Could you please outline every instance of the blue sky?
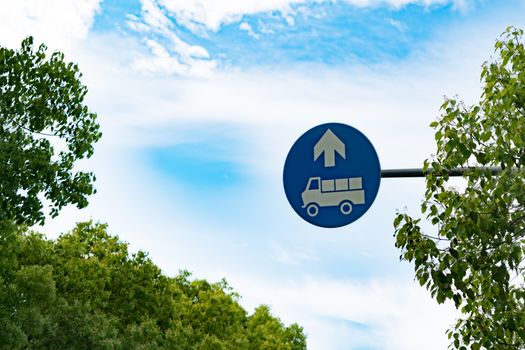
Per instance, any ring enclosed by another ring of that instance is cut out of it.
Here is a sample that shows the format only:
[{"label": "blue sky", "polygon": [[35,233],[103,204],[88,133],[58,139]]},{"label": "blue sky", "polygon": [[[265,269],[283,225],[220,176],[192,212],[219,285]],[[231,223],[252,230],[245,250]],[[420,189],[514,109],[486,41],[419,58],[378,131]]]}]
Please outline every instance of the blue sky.
[{"label": "blue sky", "polygon": [[[407,6],[395,7],[379,3],[373,6],[357,6],[345,1],[322,1],[318,3],[292,5],[289,11],[294,14],[283,14],[277,10],[245,15],[241,19],[220,26],[217,30],[193,31],[177,21],[177,17],[168,11],[166,15],[172,22],[172,29],[181,39],[193,45],[205,47],[212,59],[218,58],[222,66],[247,67],[255,65],[283,65],[301,62],[334,65],[358,63],[376,63],[406,59],[420,44],[432,38],[440,28],[467,21],[471,18],[492,17],[495,13],[502,12],[502,4],[509,10],[514,6],[513,2],[494,1],[490,2],[469,2],[464,5],[446,1],[439,1],[434,4],[424,5],[408,2]],[[130,15],[141,17],[140,1],[104,1],[105,11],[95,17],[93,30],[104,32],[116,30],[134,35],[126,25]]]},{"label": "blue sky", "polygon": [[42,2],[6,0],[0,13],[0,44],[14,48],[29,33],[52,48],[64,51],[67,59],[78,62],[89,90],[86,102],[98,114],[104,135],[93,157],[79,165],[97,173],[97,192],[86,209],[66,208],[59,217],[37,228],[52,237],[71,228],[75,222],[91,219],[107,222],[111,230],[136,249],[145,249],[166,274],[175,275],[180,268],[192,271],[195,277],[216,281],[225,277],[242,296],[241,303],[249,310],[264,302],[286,323],[297,322],[306,328],[309,348],[322,350],[373,349],[444,349],[448,343],[445,333],[457,316],[452,305],[438,305],[413,280],[412,265],[399,262],[399,253],[394,247],[392,222],[397,209],[417,215],[425,187],[422,179],[383,180],[374,205],[359,221],[339,229],[322,229],[304,222],[288,204],[282,185],[282,171],[288,150],[301,134],[318,124],[335,121],[352,125],[367,135],[376,148],[383,168],[416,167],[434,151],[433,134],[428,124],[436,118],[444,95],[458,95],[468,103],[474,103],[480,94],[480,64],[491,57],[495,40],[508,25],[525,26],[525,1],[428,0],[243,0],[143,0],[139,1],[57,0]]}]

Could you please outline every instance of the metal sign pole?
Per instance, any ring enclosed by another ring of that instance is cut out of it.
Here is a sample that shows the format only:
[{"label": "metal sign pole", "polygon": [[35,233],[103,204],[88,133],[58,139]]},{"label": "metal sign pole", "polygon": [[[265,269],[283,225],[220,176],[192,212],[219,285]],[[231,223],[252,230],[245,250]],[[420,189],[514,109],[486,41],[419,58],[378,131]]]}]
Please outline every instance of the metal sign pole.
[{"label": "metal sign pole", "polygon": [[[381,170],[381,178],[387,178],[420,177],[424,177],[431,171],[427,170],[425,171],[421,168],[407,168],[405,169],[385,169]],[[502,167],[462,167],[445,170],[449,176],[463,176],[467,172],[473,170],[488,170],[492,175],[496,175],[502,172]]]}]

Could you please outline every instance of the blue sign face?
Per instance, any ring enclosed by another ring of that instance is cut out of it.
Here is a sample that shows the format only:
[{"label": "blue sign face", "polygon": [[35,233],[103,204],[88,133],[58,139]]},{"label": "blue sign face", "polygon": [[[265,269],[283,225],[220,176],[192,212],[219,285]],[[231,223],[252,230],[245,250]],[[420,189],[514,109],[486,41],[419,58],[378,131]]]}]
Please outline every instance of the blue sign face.
[{"label": "blue sign face", "polygon": [[380,163],[376,152],[370,141],[358,130],[348,125],[337,123],[330,123],[317,126],[309,130],[300,137],[292,147],[285,162],[283,178],[285,193],[293,209],[305,220],[315,225],[330,228],[344,226],[357,220],[370,208],[379,190],[381,176]]}]

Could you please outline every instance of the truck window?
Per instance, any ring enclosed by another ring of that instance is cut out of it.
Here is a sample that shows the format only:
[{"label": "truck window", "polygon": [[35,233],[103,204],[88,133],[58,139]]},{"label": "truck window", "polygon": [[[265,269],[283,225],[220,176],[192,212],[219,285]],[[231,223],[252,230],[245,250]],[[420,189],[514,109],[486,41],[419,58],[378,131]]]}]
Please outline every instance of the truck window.
[{"label": "truck window", "polygon": [[317,178],[311,178],[310,180],[308,189],[311,190],[318,190],[319,188],[319,179]]}]

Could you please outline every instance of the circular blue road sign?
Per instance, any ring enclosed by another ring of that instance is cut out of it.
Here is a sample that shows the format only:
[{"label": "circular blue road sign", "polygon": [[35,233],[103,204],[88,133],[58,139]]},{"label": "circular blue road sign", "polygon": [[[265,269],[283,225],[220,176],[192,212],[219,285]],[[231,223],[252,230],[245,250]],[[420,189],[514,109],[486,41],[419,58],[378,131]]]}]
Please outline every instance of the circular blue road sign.
[{"label": "circular blue road sign", "polygon": [[318,226],[330,228],[344,226],[357,220],[369,209],[375,199],[379,189],[381,177],[380,163],[376,152],[370,141],[358,130],[348,125],[337,123],[328,123],[314,127],[302,135],[294,144],[288,154],[284,168],[283,179],[285,192],[289,202],[298,215],[308,222]]}]

